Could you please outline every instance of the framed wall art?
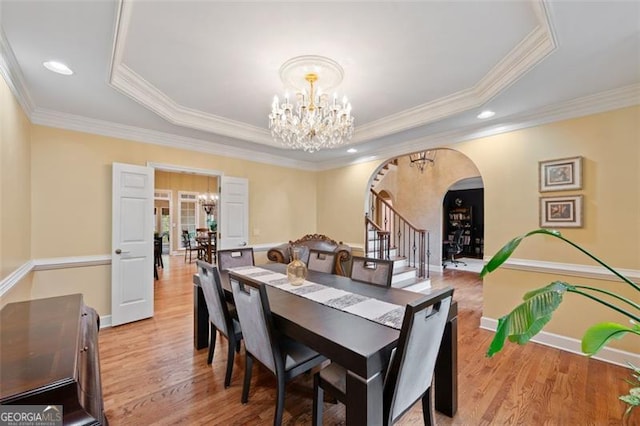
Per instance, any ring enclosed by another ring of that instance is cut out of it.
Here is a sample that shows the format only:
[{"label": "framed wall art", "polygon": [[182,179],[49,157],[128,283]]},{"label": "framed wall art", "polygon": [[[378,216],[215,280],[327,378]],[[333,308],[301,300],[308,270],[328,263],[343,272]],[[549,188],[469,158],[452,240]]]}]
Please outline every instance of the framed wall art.
[{"label": "framed wall art", "polygon": [[582,189],[582,157],[576,157],[553,160],[539,161],[539,191],[543,192]]},{"label": "framed wall art", "polygon": [[557,197],[540,197],[540,227],[545,228],[579,228],[583,226],[582,210],[583,198],[582,194],[573,196]]}]

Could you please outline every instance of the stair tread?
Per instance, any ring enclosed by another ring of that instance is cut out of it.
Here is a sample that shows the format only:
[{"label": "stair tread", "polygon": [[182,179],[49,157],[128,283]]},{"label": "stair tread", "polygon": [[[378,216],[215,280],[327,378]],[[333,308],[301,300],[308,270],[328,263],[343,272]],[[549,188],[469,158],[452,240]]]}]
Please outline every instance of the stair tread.
[{"label": "stair tread", "polygon": [[417,268],[409,266],[403,266],[396,268],[394,266],[393,275],[394,275],[417,270]]},{"label": "stair tread", "polygon": [[431,280],[416,277],[404,280],[393,283],[392,286],[394,288],[402,288],[422,283]]}]

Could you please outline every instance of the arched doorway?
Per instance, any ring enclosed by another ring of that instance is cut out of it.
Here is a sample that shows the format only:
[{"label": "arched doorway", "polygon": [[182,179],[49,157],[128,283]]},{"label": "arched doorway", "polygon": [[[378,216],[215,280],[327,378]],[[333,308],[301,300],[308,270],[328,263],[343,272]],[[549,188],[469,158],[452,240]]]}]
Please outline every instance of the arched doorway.
[{"label": "arched doorway", "polygon": [[[445,256],[443,260],[443,266],[451,265],[476,272],[480,272],[484,250],[484,186],[481,177],[464,178],[453,184],[446,193],[443,200],[443,249]],[[460,240],[455,240],[456,231],[460,232]],[[458,258],[462,258],[462,263],[454,262]],[[479,262],[475,261],[480,258]]]},{"label": "arched doorway", "polygon": [[475,179],[482,182],[479,170],[467,156],[456,150],[447,148],[440,148],[430,151],[437,151],[433,162],[423,169],[412,167],[408,154],[391,160],[387,163],[396,164],[380,177],[379,172],[385,168],[386,164],[381,165],[372,175],[370,182],[374,191],[378,193],[386,193],[393,203],[393,207],[404,217],[418,228],[428,230],[428,243],[426,249],[428,253],[430,271],[442,271],[443,249],[443,241],[447,238],[444,232],[445,227],[443,202],[447,192],[459,182],[464,182],[468,179]]}]

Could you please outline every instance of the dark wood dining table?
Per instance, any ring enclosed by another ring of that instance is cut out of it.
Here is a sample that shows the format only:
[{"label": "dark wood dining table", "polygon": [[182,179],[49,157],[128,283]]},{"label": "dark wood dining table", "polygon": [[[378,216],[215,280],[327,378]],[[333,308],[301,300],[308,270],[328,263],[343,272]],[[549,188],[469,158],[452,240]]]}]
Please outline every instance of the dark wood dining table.
[{"label": "dark wood dining table", "polygon": [[[399,330],[375,322],[325,305],[267,285],[268,297],[275,324],[282,333],[305,344],[348,370],[347,387],[346,420],[348,425],[382,425],[382,402],[384,374],[392,349],[397,345]],[[454,299],[451,307],[434,374],[435,409],[453,418],[457,410],[457,304]],[[355,281],[349,278],[309,270],[307,280],[403,306],[425,294],[393,288],[385,288]],[[208,347],[209,329],[208,313],[197,274],[194,277],[194,343],[197,350]],[[222,285],[228,298],[232,302],[232,297],[228,274],[224,270],[221,274]],[[285,273],[286,264],[266,264],[258,267],[278,272]]]}]

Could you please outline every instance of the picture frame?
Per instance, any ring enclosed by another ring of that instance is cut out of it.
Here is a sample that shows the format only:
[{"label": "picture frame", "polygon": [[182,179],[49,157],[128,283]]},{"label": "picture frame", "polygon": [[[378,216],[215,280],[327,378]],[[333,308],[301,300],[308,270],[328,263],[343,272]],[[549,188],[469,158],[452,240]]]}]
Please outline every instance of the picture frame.
[{"label": "picture frame", "polygon": [[545,197],[540,197],[540,228],[581,228],[583,225],[583,195],[573,195],[571,196]]},{"label": "picture frame", "polygon": [[539,162],[539,192],[555,191],[574,190],[582,189],[582,156],[542,161]]}]

